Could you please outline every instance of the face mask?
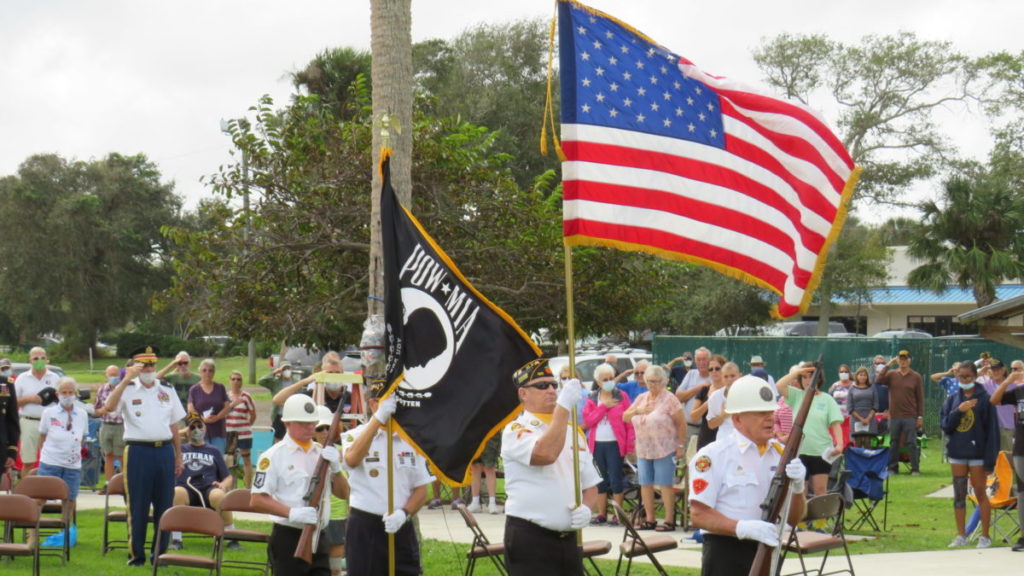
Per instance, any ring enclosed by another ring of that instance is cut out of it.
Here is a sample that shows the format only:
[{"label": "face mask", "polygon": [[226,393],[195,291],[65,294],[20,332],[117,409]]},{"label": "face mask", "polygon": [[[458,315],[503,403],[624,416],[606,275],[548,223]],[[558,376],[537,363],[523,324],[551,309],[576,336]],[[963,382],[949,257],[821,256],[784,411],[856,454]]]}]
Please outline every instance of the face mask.
[{"label": "face mask", "polygon": [[70,408],[74,405],[75,400],[74,396],[59,396],[59,402],[60,406],[65,409]]},{"label": "face mask", "polygon": [[850,373],[848,372],[840,372],[839,375],[840,376],[840,380],[844,381],[848,381],[850,378]]},{"label": "face mask", "polygon": [[607,380],[601,384],[603,390],[609,392],[613,391],[616,387],[614,380]]},{"label": "face mask", "polygon": [[968,383],[958,382],[959,387],[963,390],[968,390],[974,387],[975,386],[975,382],[973,381]]},{"label": "face mask", "polygon": [[885,365],[880,363],[879,364],[875,364],[875,372],[878,373],[879,373],[884,369]]},{"label": "face mask", "polygon": [[687,359],[683,361],[684,366],[688,368],[690,368],[693,364],[692,360]]},{"label": "face mask", "polygon": [[199,443],[203,441],[205,437],[205,430],[201,428],[198,428],[190,430],[189,435],[190,441],[193,443]]},{"label": "face mask", "polygon": [[45,370],[46,366],[46,360],[39,360],[31,363],[32,369],[36,371],[41,371]]},{"label": "face mask", "polygon": [[10,375],[10,370],[2,370],[4,371],[0,371],[0,377],[4,378],[8,378]]},{"label": "face mask", "polygon": [[331,392],[336,392],[340,390],[341,389],[341,385],[342,384],[333,382],[331,383],[327,383],[326,385],[326,389]]},{"label": "face mask", "polygon": [[121,380],[122,379],[118,376],[113,376],[108,378],[108,383],[113,386],[116,386]]},{"label": "face mask", "polygon": [[283,370],[281,374],[283,378],[288,379],[292,376],[292,371],[290,370]]},{"label": "face mask", "polygon": [[144,372],[139,375],[140,380],[144,385],[148,386],[152,385],[156,380],[156,372]]}]

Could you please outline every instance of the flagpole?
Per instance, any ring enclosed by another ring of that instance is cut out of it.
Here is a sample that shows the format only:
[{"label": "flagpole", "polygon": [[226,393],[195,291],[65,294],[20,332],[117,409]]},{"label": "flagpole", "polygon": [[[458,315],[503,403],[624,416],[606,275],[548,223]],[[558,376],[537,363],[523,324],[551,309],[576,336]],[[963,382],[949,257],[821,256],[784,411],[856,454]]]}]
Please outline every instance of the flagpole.
[{"label": "flagpole", "polygon": [[[388,515],[392,514],[394,510],[393,471],[393,417],[389,419],[386,427],[387,441],[387,505]],[[388,572],[389,576],[395,576],[396,570],[395,541],[395,533],[387,533],[388,549]]]},{"label": "flagpole", "polygon": [[[567,319],[568,348],[570,379],[575,378],[576,374],[575,359],[575,337],[573,291],[572,268],[572,247],[565,244],[564,249]],[[582,504],[580,485],[579,460],[578,415],[577,406],[570,408],[572,443],[574,489],[576,509]],[[582,530],[576,532],[577,545],[582,545]]]}]

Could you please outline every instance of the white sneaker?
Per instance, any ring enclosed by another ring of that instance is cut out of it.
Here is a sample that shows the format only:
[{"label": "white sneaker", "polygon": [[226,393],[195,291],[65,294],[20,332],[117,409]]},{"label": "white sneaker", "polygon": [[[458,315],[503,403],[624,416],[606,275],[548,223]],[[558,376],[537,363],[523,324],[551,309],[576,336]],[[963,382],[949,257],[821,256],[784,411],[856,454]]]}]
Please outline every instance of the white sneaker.
[{"label": "white sneaker", "polygon": [[483,510],[479,502],[475,502],[477,503],[471,503],[467,508],[468,511],[472,513],[479,513]]},{"label": "white sneaker", "polygon": [[959,535],[947,546],[950,548],[960,547],[965,546],[968,542],[967,538],[963,535]]},{"label": "white sneaker", "polygon": [[496,504],[491,504],[488,506],[488,510],[489,514],[495,515],[503,513],[501,507]]},{"label": "white sneaker", "polygon": [[982,536],[980,536],[977,544],[977,548],[982,549],[991,547],[992,542],[990,538]]}]

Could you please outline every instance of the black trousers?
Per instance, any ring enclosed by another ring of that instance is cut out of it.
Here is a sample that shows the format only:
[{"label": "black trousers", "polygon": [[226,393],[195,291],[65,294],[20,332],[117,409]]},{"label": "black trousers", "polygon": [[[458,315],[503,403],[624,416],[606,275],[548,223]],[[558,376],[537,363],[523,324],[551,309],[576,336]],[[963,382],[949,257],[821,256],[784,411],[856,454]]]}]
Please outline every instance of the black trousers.
[{"label": "black trousers", "polygon": [[757,552],[758,542],[750,540],[740,540],[735,537],[711,534],[704,531],[703,536],[702,563],[701,576],[732,576],[748,574]]},{"label": "black trousers", "polygon": [[526,520],[512,516],[506,516],[504,539],[506,566],[511,576],[583,576],[583,570],[581,549],[577,545],[575,531],[560,532],[547,529]]},{"label": "black trousers", "polygon": [[312,564],[308,564],[303,560],[293,557],[303,530],[275,523],[273,527],[268,545],[268,551],[274,575],[298,576],[308,575],[313,576],[330,576],[329,554],[325,536],[321,533],[318,543],[318,548],[314,551]]},{"label": "black trousers", "polygon": [[[382,517],[351,507],[347,521],[346,540],[346,561],[348,573],[354,576],[388,576],[388,536],[384,529]],[[413,523],[409,520],[395,534],[395,550],[396,576],[419,576],[421,572],[419,547]]]}]

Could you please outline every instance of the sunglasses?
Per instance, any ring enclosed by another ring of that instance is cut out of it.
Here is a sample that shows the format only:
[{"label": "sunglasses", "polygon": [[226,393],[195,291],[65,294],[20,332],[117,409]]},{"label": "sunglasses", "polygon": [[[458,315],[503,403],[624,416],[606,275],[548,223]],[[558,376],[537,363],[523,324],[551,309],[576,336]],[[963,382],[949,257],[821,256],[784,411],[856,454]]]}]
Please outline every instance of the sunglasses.
[{"label": "sunglasses", "polygon": [[708,371],[712,372],[716,372],[721,370],[721,367],[710,367],[709,366]]},{"label": "sunglasses", "polygon": [[318,432],[325,432],[329,430],[329,426],[325,425],[324,426],[320,426],[316,427],[315,431]]},{"label": "sunglasses", "polygon": [[46,356],[41,356],[39,357],[32,357],[31,356],[30,361],[35,361],[46,360]]},{"label": "sunglasses", "polygon": [[534,388],[540,390],[545,390],[556,387],[556,383],[552,382],[539,382],[541,383],[526,384],[520,387],[525,388]]},{"label": "sunglasses", "polygon": [[184,361],[182,362],[178,362],[178,366],[185,366],[189,365],[189,363],[188,361]]}]

